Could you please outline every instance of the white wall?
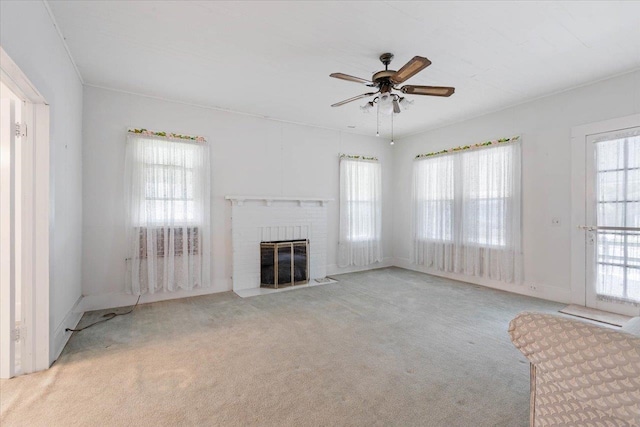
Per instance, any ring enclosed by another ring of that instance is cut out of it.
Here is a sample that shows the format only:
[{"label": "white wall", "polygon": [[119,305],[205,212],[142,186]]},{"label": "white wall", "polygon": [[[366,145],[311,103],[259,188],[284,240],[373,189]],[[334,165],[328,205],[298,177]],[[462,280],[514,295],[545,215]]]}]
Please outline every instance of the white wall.
[{"label": "white wall", "polygon": [[[578,125],[624,116],[640,112],[640,71],[638,71],[527,103],[460,123],[405,138],[396,144],[393,185],[394,193],[394,251],[397,265],[425,270],[419,267],[409,265],[411,246],[410,223],[411,201],[410,190],[413,158],[417,154],[514,135],[522,135],[523,177],[523,241],[525,286],[520,287],[482,281],[478,283],[565,302],[570,301],[571,267],[571,128]],[[473,281],[469,276],[449,275],[467,281]],[[560,218],[560,226],[552,226],[552,218]]]},{"label": "white wall", "polygon": [[59,333],[63,324],[81,295],[82,211],[82,85],[43,3],[38,1],[4,1],[0,2],[0,44],[50,104],[51,212],[50,271],[50,316],[51,358],[57,357],[57,350],[61,348],[59,340],[70,334]]},{"label": "white wall", "polygon": [[83,197],[84,201],[83,242],[83,294],[89,296],[85,309],[116,304],[127,304],[130,299],[123,299],[126,251],[125,246],[123,179],[126,133],[128,126],[206,136],[211,143],[212,173],[213,292],[231,290],[231,206],[224,195],[267,195],[323,197],[335,198],[328,208],[328,272],[338,272],[336,265],[338,230],[338,152],[379,156],[383,169],[383,236],[385,257],[392,258],[392,212],[390,179],[392,175],[392,147],[377,138],[281,122],[102,89],[85,86],[84,103]]}]

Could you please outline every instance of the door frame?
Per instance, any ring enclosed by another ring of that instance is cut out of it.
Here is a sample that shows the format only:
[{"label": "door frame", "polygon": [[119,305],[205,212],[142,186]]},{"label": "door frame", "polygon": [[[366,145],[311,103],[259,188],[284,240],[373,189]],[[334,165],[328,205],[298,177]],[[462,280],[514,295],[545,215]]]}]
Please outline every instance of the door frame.
[{"label": "door frame", "polygon": [[[17,323],[16,312],[17,300],[16,277],[19,272],[16,268],[19,257],[18,253],[18,227],[16,219],[19,215],[16,200],[19,179],[16,175],[18,168],[18,156],[16,152],[16,139],[15,135],[16,111],[18,102],[12,98],[0,99],[0,108],[2,112],[2,118],[0,144],[0,160],[2,164],[0,171],[0,204],[2,208],[0,212],[0,353],[0,378],[10,378],[16,374],[16,354],[18,346],[22,347],[23,340],[16,342],[14,332]],[[8,119],[8,123],[4,120]]]},{"label": "door frame", "polygon": [[50,121],[49,107],[45,99],[0,45],[0,77],[5,85],[23,100],[22,121],[26,126],[26,136],[21,137],[21,162],[20,167],[21,191],[20,200],[15,201],[21,203],[21,265],[17,266],[21,272],[22,306],[24,323],[20,332],[24,340],[24,351],[21,355],[21,373],[28,373],[49,368],[50,357],[50,296],[49,292],[50,284],[50,190]]},{"label": "door frame", "polygon": [[[586,166],[587,156],[587,138],[591,135],[600,134],[640,126],[640,113],[627,116],[573,127],[571,131],[571,260],[571,303],[586,307],[587,271],[588,266],[586,245],[588,232],[579,226],[594,224],[586,224],[588,207],[587,198]],[[640,308],[629,305],[615,304],[616,311],[622,314],[634,316],[640,315]]]}]

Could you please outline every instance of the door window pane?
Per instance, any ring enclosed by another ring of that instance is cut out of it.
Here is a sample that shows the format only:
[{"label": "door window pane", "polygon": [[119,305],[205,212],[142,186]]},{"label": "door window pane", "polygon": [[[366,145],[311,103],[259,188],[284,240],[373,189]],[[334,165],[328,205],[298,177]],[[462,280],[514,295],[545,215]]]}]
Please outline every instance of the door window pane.
[{"label": "door window pane", "polygon": [[599,201],[619,201],[624,200],[624,183],[625,171],[606,171],[602,172],[598,172],[598,195]]},{"label": "door window pane", "polygon": [[640,136],[635,136],[633,137],[626,138],[627,147],[628,151],[628,168],[640,168]]},{"label": "door window pane", "polygon": [[596,291],[598,295],[631,302],[640,302],[640,233],[624,228],[633,227],[640,227],[640,137],[629,137],[602,141],[595,144],[597,169],[596,214],[598,226],[621,227],[617,230],[598,230],[596,246],[597,254],[597,264]]},{"label": "door window pane", "polygon": [[626,188],[627,195],[626,198],[629,201],[636,201],[640,200],[640,168],[638,169],[630,169],[627,171]]},{"label": "door window pane", "polygon": [[624,223],[625,211],[624,213],[626,204],[614,202],[602,202],[598,204],[597,219],[598,217],[598,225],[603,226],[620,226]]},{"label": "door window pane", "polygon": [[611,140],[609,141],[599,142],[597,148],[597,167],[598,171],[616,170],[624,167],[624,147],[623,140]]},{"label": "door window pane", "polygon": [[613,297],[623,298],[625,285],[625,267],[598,264],[597,285],[599,295],[603,295]]}]

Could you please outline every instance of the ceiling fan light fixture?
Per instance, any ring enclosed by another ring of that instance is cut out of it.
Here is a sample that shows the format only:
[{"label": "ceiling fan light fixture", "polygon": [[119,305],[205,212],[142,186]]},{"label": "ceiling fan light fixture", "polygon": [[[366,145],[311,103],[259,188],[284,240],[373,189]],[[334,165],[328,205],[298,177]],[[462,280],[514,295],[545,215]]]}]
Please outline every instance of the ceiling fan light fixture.
[{"label": "ceiling fan light fixture", "polygon": [[394,107],[393,103],[395,98],[389,93],[383,93],[378,100],[378,108],[380,113],[387,115],[391,115],[394,111]]},{"label": "ceiling fan light fixture", "polygon": [[373,108],[374,105],[373,102],[367,102],[365,105],[360,107],[361,111],[364,113],[370,113]]},{"label": "ceiling fan light fixture", "polygon": [[399,114],[401,111],[400,106],[397,99],[394,96],[393,103],[393,111],[395,114]]},{"label": "ceiling fan light fixture", "polygon": [[399,104],[402,108],[404,110],[410,109],[414,102],[413,100],[410,100],[405,97],[401,97],[399,101]]}]

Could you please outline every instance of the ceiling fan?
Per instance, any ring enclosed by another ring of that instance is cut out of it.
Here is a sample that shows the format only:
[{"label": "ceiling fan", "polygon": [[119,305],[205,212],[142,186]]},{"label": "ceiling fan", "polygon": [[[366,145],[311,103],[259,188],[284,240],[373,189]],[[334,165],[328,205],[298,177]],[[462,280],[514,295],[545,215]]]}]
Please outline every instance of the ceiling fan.
[{"label": "ceiling fan", "polygon": [[394,55],[390,53],[384,53],[379,58],[386,68],[373,74],[371,80],[340,73],[331,73],[330,77],[356,82],[379,90],[353,97],[334,104],[331,107],[337,107],[356,100],[380,94],[366,104],[362,109],[367,111],[377,104],[380,112],[388,114],[401,112],[400,105],[409,106],[412,102],[392,91],[398,91],[404,94],[449,97],[454,93],[455,87],[426,86],[406,85],[401,87],[397,86],[410,78],[430,65],[431,61],[423,57],[415,56],[397,71],[387,69]]}]

